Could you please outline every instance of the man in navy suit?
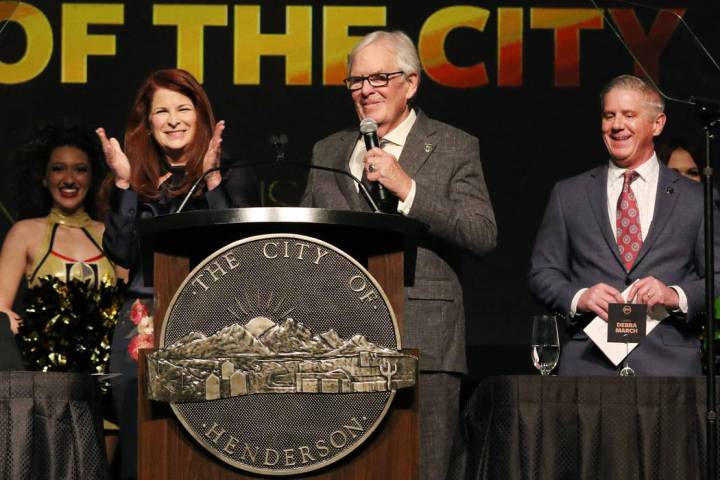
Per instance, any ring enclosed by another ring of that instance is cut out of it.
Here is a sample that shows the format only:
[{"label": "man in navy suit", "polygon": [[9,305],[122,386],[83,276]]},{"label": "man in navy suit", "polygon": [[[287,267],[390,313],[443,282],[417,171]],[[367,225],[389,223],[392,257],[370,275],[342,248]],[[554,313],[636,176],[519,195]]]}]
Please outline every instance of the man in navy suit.
[{"label": "man in navy suit", "polygon": [[608,304],[625,302],[620,292],[628,288],[629,301],[646,304],[650,308],[661,304],[671,313],[629,355],[628,362],[638,375],[690,376],[702,374],[696,314],[704,309],[704,230],[702,188],[658,162],[653,141],[662,131],[666,121],[662,96],[646,81],[630,75],[623,75],[612,80],[601,93],[602,136],[610,156],[609,163],[555,184],[532,253],[529,281],[531,291],[545,307],[565,317],[570,339],[562,346],[559,373],[567,375],[613,375],[618,370],[582,331],[595,315],[607,320]]}]

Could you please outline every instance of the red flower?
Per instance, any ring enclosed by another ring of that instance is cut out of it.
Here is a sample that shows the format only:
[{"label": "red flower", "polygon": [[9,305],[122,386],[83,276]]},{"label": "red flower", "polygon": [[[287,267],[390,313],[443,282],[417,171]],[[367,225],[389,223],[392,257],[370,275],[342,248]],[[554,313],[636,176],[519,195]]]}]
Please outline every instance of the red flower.
[{"label": "red flower", "polygon": [[137,298],[133,304],[132,304],[130,313],[130,317],[134,325],[138,325],[144,316],[148,316],[149,312],[146,306]]},{"label": "red flower", "polygon": [[154,336],[151,334],[141,334],[136,336],[132,338],[128,346],[128,351],[130,356],[136,361],[138,360],[138,350],[145,348],[154,348]]}]

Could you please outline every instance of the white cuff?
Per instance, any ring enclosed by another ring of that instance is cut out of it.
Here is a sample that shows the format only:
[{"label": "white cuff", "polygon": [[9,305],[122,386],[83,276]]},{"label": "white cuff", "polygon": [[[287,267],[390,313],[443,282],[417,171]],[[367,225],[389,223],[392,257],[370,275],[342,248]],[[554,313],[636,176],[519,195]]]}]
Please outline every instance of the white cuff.
[{"label": "white cuff", "polygon": [[669,287],[675,290],[679,297],[678,302],[678,306],[679,304],[678,310],[682,312],[683,314],[687,314],[688,310],[688,304],[686,295],[680,286],[673,285]]},{"label": "white cuff", "polygon": [[569,314],[574,317],[577,313],[577,305],[579,301],[580,298],[584,292],[588,290],[588,288],[582,288],[575,294],[571,302],[570,310]]},{"label": "white cuff", "polygon": [[399,201],[398,204],[397,211],[406,217],[410,212],[410,210],[414,201],[415,196],[416,192],[416,183],[413,179],[412,182],[411,188],[405,200],[406,201]]}]

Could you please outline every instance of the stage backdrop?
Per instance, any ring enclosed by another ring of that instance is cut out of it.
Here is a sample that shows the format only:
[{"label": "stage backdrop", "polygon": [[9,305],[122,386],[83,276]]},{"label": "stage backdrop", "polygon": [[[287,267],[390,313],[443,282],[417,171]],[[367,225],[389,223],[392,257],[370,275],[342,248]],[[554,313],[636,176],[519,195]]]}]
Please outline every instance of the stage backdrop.
[{"label": "stage backdrop", "polygon": [[[526,288],[526,276],[531,248],[552,184],[607,160],[599,132],[599,89],[615,75],[640,71],[617,37],[621,35],[666,94],[683,99],[693,95],[720,98],[720,73],[693,42],[680,17],[695,30],[713,55],[720,56],[720,11],[713,0],[652,2],[664,11],[602,1],[598,10],[587,0],[546,1],[534,0],[451,2],[437,1],[340,1],[208,2],[176,0],[172,2],[122,1],[54,1],[0,2],[0,19],[11,18],[0,35],[0,91],[1,233],[7,232],[15,206],[11,188],[18,180],[11,154],[36,125],[61,117],[105,127],[111,135],[121,137],[131,102],[141,81],[154,69],[173,67],[189,69],[204,83],[218,118],[227,120],[223,152],[231,159],[275,161],[270,136],[287,135],[286,159],[309,162],[312,143],[337,130],[358,123],[347,91],[341,86],[347,53],[363,34],[378,28],[405,30],[418,46],[424,71],[416,104],[429,115],[479,136],[483,166],[499,226],[499,249],[486,259],[468,259],[464,267],[469,343],[476,346],[524,346],[529,340],[529,319],[538,309]],[[261,172],[264,205],[292,205],[302,192],[306,173],[272,165]],[[680,136],[699,143],[702,128],[689,106],[669,101],[667,137]]]}]

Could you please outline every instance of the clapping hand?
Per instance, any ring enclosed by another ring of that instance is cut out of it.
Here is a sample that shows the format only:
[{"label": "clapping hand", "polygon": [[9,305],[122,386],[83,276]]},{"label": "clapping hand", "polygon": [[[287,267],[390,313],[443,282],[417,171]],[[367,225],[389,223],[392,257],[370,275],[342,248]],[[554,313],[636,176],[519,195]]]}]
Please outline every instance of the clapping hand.
[{"label": "clapping hand", "polygon": [[[225,122],[221,119],[216,125],[214,129],[213,136],[209,143],[208,149],[203,159],[203,172],[207,172],[209,169],[220,167],[220,162],[222,142],[222,135],[225,128]],[[216,171],[207,175],[206,179],[206,183],[208,190],[213,190],[221,183],[222,179],[220,171]]]},{"label": "clapping hand", "polygon": [[115,179],[115,184],[118,188],[126,189],[130,188],[131,170],[129,160],[122,150],[121,146],[116,138],[107,138],[104,128],[99,128],[95,130],[101,143],[106,162],[113,174]]}]

